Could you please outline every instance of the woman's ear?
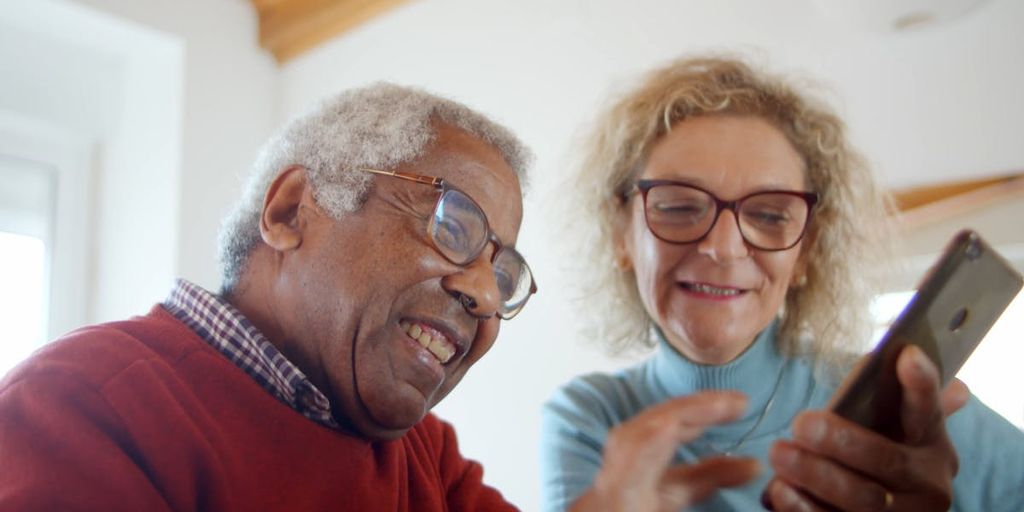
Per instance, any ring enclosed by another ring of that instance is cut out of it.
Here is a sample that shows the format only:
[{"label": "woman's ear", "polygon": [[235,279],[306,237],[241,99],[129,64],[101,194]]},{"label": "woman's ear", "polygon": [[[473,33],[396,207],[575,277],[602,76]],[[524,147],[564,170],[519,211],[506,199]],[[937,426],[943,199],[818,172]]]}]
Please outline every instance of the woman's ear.
[{"label": "woman's ear", "polygon": [[615,265],[616,269],[623,272],[630,271],[633,269],[632,253],[631,248],[632,232],[629,203],[627,202],[618,209],[612,228],[613,248]]},{"label": "woman's ear", "polygon": [[789,288],[799,288],[805,286],[807,283],[807,278],[806,267],[803,262],[802,257],[798,262],[790,279]]},{"label": "woman's ear", "polygon": [[815,238],[813,232],[808,232],[800,244],[799,254],[790,279],[789,287],[794,288],[804,287],[807,283],[808,275],[808,265],[809,252],[813,246]]},{"label": "woman's ear", "polygon": [[261,237],[266,244],[277,251],[286,251],[300,247],[302,240],[302,229],[304,224],[301,220],[301,205],[307,193],[308,185],[306,169],[300,166],[291,166],[280,172],[268,188],[264,199],[260,225]]}]

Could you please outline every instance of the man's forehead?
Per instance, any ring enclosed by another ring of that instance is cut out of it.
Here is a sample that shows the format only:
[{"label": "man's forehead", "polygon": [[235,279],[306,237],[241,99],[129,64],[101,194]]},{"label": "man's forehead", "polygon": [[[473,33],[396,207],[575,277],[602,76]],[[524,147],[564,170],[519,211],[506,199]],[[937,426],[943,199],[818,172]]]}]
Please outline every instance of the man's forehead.
[{"label": "man's forehead", "polygon": [[439,163],[446,163],[458,165],[464,161],[468,170],[481,171],[503,177],[507,174],[513,178],[518,188],[518,177],[499,148],[491,143],[463,129],[446,124],[436,124],[436,135],[433,140],[427,147],[422,159],[434,158]]},{"label": "man's forehead", "polygon": [[517,236],[522,214],[522,195],[519,178],[496,147],[461,129],[440,125],[437,131],[437,137],[423,156],[412,163],[415,172],[444,178],[449,184],[461,190],[474,199],[483,209],[493,230],[508,244]]}]

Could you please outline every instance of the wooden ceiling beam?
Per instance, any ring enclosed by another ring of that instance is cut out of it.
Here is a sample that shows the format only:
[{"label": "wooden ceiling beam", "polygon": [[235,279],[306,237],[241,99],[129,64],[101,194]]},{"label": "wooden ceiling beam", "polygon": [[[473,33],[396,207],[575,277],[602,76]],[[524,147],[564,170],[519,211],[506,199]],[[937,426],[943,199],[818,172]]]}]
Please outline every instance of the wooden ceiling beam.
[{"label": "wooden ceiling beam", "polygon": [[261,46],[271,52],[280,64],[327,40],[353,28],[397,6],[408,2],[408,0],[250,0],[259,15],[259,34]]},{"label": "wooden ceiling beam", "polygon": [[902,224],[909,228],[926,225],[954,217],[996,202],[1024,197],[1024,172],[997,177],[946,183],[930,186],[910,188],[894,191],[893,194]]},{"label": "wooden ceiling beam", "polygon": [[980,179],[941,183],[941,184],[896,190],[893,194],[898,209],[902,211],[913,209],[931,203],[1001,183],[1014,181],[1024,177],[1024,173]]}]

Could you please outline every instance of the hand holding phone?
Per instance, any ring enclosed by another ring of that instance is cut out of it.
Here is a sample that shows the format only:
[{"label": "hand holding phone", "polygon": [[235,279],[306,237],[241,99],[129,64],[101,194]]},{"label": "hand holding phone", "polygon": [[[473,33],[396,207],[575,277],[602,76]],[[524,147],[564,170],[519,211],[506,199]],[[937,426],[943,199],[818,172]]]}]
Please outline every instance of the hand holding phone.
[{"label": "hand holding phone", "polygon": [[898,441],[903,437],[900,410],[902,399],[902,390],[895,372],[896,360],[903,348],[911,344],[919,346],[938,368],[942,387],[948,384],[981,340],[1022,287],[1024,278],[974,231],[966,230],[956,235],[922,281],[917,292],[881,340],[869,359],[848,378],[848,384],[833,401],[832,410],[837,414]]}]

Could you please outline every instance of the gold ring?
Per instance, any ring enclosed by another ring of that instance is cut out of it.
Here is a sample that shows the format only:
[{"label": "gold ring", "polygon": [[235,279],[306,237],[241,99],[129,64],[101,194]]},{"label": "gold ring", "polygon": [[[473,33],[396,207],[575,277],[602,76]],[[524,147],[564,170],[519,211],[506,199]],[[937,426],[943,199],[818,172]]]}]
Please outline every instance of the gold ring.
[{"label": "gold ring", "polygon": [[883,510],[890,510],[893,504],[894,500],[894,495],[887,490],[885,493],[885,500]]}]

